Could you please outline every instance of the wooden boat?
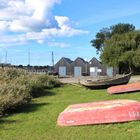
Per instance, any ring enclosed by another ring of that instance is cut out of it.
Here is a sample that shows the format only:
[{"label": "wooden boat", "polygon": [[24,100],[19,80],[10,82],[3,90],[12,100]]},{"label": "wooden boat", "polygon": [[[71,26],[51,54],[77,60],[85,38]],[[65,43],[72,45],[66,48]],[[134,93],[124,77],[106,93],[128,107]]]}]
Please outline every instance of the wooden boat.
[{"label": "wooden boat", "polygon": [[88,103],[78,104],[68,106],[59,116],[57,120],[57,125],[62,126],[71,126],[95,124],[118,123],[116,122],[126,122],[136,120],[140,120],[140,102],[132,100],[112,100],[108,101],[104,101]]},{"label": "wooden boat", "polygon": [[108,88],[107,91],[109,94],[115,94],[120,93],[131,92],[140,91],[140,82],[134,82],[136,83],[132,83],[124,85],[113,86]]},{"label": "wooden boat", "polygon": [[121,76],[117,76],[112,78],[102,79],[94,81],[92,80],[87,80],[79,83],[82,85],[89,88],[93,89],[106,88],[112,86],[124,84],[127,84],[129,82],[131,75],[131,73]]}]

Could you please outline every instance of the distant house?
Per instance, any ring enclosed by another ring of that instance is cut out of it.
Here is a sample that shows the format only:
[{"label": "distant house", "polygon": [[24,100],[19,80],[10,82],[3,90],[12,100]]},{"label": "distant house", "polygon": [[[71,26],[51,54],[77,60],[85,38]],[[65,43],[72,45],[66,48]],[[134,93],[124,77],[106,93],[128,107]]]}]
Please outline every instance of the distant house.
[{"label": "distant house", "polygon": [[9,63],[0,63],[0,67],[10,67],[13,66]]},{"label": "distant house", "polygon": [[33,66],[29,65],[25,66],[20,65],[18,66],[14,66],[18,69],[22,69],[31,74],[48,74],[49,71],[52,71],[52,67],[50,66]]},{"label": "distant house", "polygon": [[55,70],[59,75],[60,76],[72,75],[72,68],[71,64],[73,61],[68,58],[63,57],[55,64],[54,68]]},{"label": "distant house", "polygon": [[87,75],[89,74],[89,70],[88,66],[89,68],[88,62],[87,62],[83,59],[79,57],[74,60],[76,61],[73,61],[71,65],[72,65],[72,72],[74,77],[78,77],[84,75],[82,76]]},{"label": "distant house", "polygon": [[90,76],[94,76],[103,75],[101,76],[106,75],[106,67],[99,61],[94,57],[89,61],[89,70]]}]

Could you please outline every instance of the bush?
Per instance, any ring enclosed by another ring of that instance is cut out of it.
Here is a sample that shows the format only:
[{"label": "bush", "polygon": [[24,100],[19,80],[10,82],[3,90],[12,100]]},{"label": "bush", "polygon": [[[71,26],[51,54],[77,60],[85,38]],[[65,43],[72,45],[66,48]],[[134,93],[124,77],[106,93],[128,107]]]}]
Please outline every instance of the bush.
[{"label": "bush", "polygon": [[60,86],[60,82],[53,77],[46,75],[35,75],[31,78],[30,83],[31,89],[30,93],[32,97],[38,97],[44,94],[44,90],[49,89]]},{"label": "bush", "polygon": [[27,75],[24,71],[20,70],[12,69],[6,69],[2,68],[1,70],[0,68],[0,79],[5,81],[8,82],[9,80],[13,80],[21,76],[26,76]]},{"label": "bush", "polygon": [[0,71],[0,89],[0,115],[4,114],[7,110],[16,108],[16,107],[29,103],[31,101],[31,97],[29,93],[30,89],[30,84],[29,86],[28,78],[24,72],[16,70],[2,69]]},{"label": "bush", "polygon": [[60,82],[53,77],[45,75],[30,75],[20,70],[12,69],[0,69],[0,115],[4,114],[7,110],[14,109],[22,105],[28,104],[31,100],[32,97],[38,97],[45,93],[46,93],[46,89],[49,89],[55,87],[60,86]]},{"label": "bush", "polygon": [[29,93],[29,91],[26,86],[18,83],[12,82],[10,83],[8,84],[10,85],[4,84],[6,85],[3,85],[0,95],[0,111],[2,114],[6,111],[10,109],[15,109],[15,108],[29,103],[31,99],[31,97]]}]

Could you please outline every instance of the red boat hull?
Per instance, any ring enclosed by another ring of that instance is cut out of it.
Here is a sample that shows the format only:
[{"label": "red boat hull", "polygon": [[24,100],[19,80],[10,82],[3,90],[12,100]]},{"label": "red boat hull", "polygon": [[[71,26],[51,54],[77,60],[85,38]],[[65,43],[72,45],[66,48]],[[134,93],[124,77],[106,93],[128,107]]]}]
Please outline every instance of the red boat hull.
[{"label": "red boat hull", "polygon": [[107,89],[107,91],[109,94],[113,94],[120,93],[129,92],[140,91],[140,82],[135,82],[137,83],[133,83],[125,85],[113,86]]},{"label": "red boat hull", "polygon": [[135,120],[140,120],[140,102],[135,101],[131,100],[112,100],[110,101],[95,102],[89,103],[79,104],[71,105],[67,108],[60,114],[58,118],[57,123],[60,126],[73,126],[79,125],[98,124],[112,123],[121,122],[125,122]]}]

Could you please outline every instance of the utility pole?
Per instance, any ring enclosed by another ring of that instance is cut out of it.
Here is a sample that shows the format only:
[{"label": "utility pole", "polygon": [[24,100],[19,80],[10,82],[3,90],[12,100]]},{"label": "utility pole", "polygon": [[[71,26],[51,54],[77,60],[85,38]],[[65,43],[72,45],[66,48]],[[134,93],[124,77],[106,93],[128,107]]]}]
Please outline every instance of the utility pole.
[{"label": "utility pole", "polygon": [[54,72],[54,54],[52,50],[52,66]]},{"label": "utility pole", "polygon": [[28,50],[28,64],[30,67],[30,47]]},{"label": "utility pole", "polygon": [[7,52],[6,50],[5,57],[5,64],[7,64]]}]

